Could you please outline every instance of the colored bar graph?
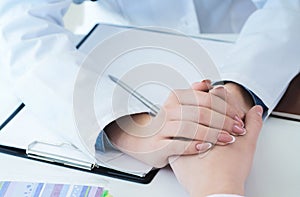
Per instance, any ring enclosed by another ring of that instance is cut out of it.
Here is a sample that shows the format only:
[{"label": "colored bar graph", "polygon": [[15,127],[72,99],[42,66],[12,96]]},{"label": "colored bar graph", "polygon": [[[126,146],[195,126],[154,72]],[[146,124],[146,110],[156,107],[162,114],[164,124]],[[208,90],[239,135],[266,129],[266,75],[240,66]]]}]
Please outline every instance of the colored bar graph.
[{"label": "colored bar graph", "polygon": [[0,197],[66,197],[70,196],[75,197],[106,197],[111,196],[108,191],[101,187],[81,185],[60,184],[42,183],[22,182],[0,181]]}]

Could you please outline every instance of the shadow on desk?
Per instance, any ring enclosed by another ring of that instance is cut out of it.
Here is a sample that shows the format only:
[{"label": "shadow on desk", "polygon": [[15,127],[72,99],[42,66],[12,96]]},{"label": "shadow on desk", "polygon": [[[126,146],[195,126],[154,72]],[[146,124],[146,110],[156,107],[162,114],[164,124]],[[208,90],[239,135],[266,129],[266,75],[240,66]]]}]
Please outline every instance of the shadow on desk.
[{"label": "shadow on desk", "polygon": [[278,104],[272,113],[272,116],[280,117],[281,118],[285,118],[293,120],[300,121],[300,74],[298,74],[291,82],[287,90]]}]

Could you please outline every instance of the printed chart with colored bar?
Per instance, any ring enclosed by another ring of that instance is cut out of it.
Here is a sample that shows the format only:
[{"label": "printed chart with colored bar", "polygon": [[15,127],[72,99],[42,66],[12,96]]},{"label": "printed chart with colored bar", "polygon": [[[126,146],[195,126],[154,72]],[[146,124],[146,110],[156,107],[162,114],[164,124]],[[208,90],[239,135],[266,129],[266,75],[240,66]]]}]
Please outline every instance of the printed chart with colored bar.
[{"label": "printed chart with colored bar", "polygon": [[4,181],[0,181],[0,197],[112,197],[107,190],[102,187],[93,186],[77,185],[63,184],[41,183],[24,182]]}]

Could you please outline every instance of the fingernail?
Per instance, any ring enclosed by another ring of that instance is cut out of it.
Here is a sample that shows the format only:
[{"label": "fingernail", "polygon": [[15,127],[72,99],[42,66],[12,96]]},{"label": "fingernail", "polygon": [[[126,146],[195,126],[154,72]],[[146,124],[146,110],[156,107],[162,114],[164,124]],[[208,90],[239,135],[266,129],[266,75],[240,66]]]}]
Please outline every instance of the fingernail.
[{"label": "fingernail", "polygon": [[244,123],[238,115],[235,115],[234,119],[239,122],[242,128],[244,127]]},{"label": "fingernail", "polygon": [[257,114],[261,117],[263,113],[263,110],[261,106],[257,107],[256,110]]},{"label": "fingernail", "polygon": [[227,143],[230,144],[234,142],[235,142],[235,137],[226,133],[220,133],[218,136],[218,141],[221,142]]},{"label": "fingernail", "polygon": [[243,127],[244,132],[238,135],[242,136],[246,134],[247,132],[248,131],[244,128]]},{"label": "fingernail", "polygon": [[234,125],[232,131],[237,134],[240,135],[245,135],[246,133],[246,129],[243,128],[238,125]]},{"label": "fingernail", "polygon": [[212,146],[212,144],[210,143],[200,143],[202,144],[198,144],[197,143],[196,148],[199,152],[205,152],[211,148]]},{"label": "fingernail", "polygon": [[226,88],[222,85],[218,85],[213,88],[215,89],[224,90]]},{"label": "fingernail", "polygon": [[209,84],[213,83],[211,81],[211,80],[207,79],[201,81]]},{"label": "fingernail", "polygon": [[212,89],[214,87],[211,85],[212,81],[208,79],[203,80],[201,81],[203,82],[207,85],[208,89]]}]

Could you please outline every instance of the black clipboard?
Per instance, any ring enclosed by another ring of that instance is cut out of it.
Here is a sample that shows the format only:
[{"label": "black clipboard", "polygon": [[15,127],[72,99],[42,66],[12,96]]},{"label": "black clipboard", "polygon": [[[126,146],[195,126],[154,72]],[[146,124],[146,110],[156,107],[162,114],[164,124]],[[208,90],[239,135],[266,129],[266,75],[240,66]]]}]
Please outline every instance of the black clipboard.
[{"label": "black clipboard", "polygon": [[[101,175],[133,182],[144,184],[146,184],[150,183],[157,173],[159,169],[153,169],[144,176],[143,177],[123,172],[105,167],[99,166],[94,168],[90,170],[77,167],[68,165],[55,161],[49,161],[38,158],[35,158],[28,156],[25,149],[16,148],[3,145],[0,145],[0,152],[6,154],[19,157],[37,161],[42,162],[44,162],[56,165],[74,169],[87,172]],[[22,110],[26,107],[24,103],[21,103],[15,110],[0,126],[0,132],[6,125],[10,123],[10,121],[16,117],[19,113]],[[100,24],[96,24],[90,31],[87,35],[83,37],[76,46],[78,50],[81,46],[99,25]]]}]

